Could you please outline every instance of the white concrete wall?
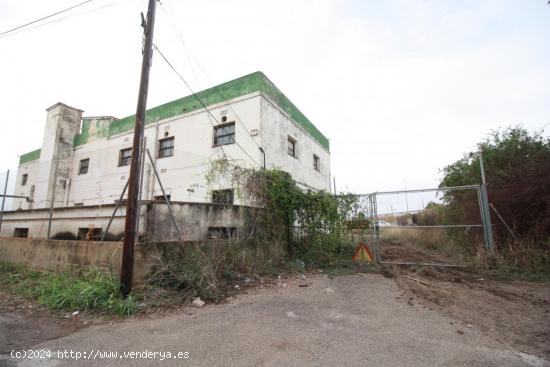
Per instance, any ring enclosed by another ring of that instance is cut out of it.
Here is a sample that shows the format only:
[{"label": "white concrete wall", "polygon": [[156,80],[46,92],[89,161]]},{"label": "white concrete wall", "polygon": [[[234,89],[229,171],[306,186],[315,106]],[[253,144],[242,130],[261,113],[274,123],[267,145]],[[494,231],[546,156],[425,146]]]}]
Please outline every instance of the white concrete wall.
[{"label": "white concrete wall", "polygon": [[[259,168],[263,165],[263,156],[259,149],[261,145],[266,153],[267,168],[277,167],[291,174],[297,181],[314,188],[330,191],[330,154],[300,126],[294,122],[280,109],[261,93],[254,93],[208,107],[212,114],[220,123],[223,116],[227,116],[227,122],[235,121],[236,143],[213,148],[213,125],[217,123],[206,111],[199,110],[146,125],[147,147],[151,153],[165,189],[173,201],[211,202],[211,190],[229,188],[232,184],[223,181],[207,182],[205,177],[211,166],[212,161],[228,158],[240,166]],[[133,130],[106,138],[96,138],[91,136],[87,144],[75,147],[69,167],[62,167],[68,175],[65,191],[57,193],[55,207],[65,207],[113,204],[119,197],[128,178],[129,165],[118,167],[120,150],[132,147]],[[39,160],[20,166],[17,176],[16,195],[30,195],[30,188],[35,185],[34,203],[30,205],[23,200],[16,200],[13,209],[48,208],[48,175],[52,165],[52,153],[46,148]],[[152,199],[161,192],[148,159],[146,159],[142,196],[144,200]],[[157,159],[158,140],[167,137],[175,137],[174,156]],[[298,157],[294,159],[287,154],[287,138],[290,134],[297,142]],[[81,159],[89,159],[89,171],[85,174],[78,174]],[[320,173],[313,168],[313,154],[319,155],[321,162]],[[22,173],[30,174],[26,186],[20,186]],[[48,127],[45,137],[55,139]],[[253,136],[252,131],[258,131]]]},{"label": "white concrete wall", "polygon": [[[36,204],[45,205],[46,193],[45,190],[42,195],[38,194],[37,195],[36,186],[41,185],[47,186],[48,175],[47,175],[41,180],[38,179],[41,175],[43,171],[42,166],[39,161],[34,161],[19,166],[17,173],[15,187],[13,195],[25,196],[29,197],[34,195],[34,202],[29,202],[24,199],[14,199],[11,209],[13,210],[24,209],[32,209]],[[21,185],[22,181],[22,177],[25,173],[29,176],[26,185]],[[32,194],[32,186],[35,186],[34,190],[34,194]]]},{"label": "white concrete wall", "polygon": [[[296,123],[282,110],[267,97],[262,97],[261,112],[262,116],[261,123],[262,144],[266,154],[266,162],[267,168],[278,168],[291,174],[294,179],[300,183],[313,188],[325,190],[330,192],[331,187],[330,182],[330,153],[314,139],[312,138],[306,130]],[[288,153],[288,138],[290,135],[296,142],[297,157],[293,158]],[[315,153],[320,159],[320,171],[315,170],[313,166],[313,156]]]},{"label": "white concrete wall", "polygon": [[[251,137],[245,126],[250,129],[259,129],[260,107],[260,96],[256,93],[233,100],[227,103],[208,107],[212,114],[220,122],[222,114],[226,116],[228,122],[235,121],[236,141],[243,149],[234,144],[213,148],[213,129],[208,112],[198,111],[147,125],[145,131],[147,144],[167,194],[171,194],[172,201],[211,202],[211,189],[225,188],[215,183],[209,186],[204,178],[212,161],[224,158],[223,152],[241,166],[256,167],[261,160],[258,148],[259,137]],[[133,136],[133,130],[104,140],[96,140],[75,149],[73,161],[73,171],[68,198],[68,207],[80,202],[84,205],[109,204],[117,200],[128,178],[129,166],[118,167],[120,149],[131,148]],[[143,199],[150,199],[161,194],[160,188],[154,177],[154,173],[147,158],[143,186]],[[167,137],[174,137],[174,155],[170,157],[157,158],[158,141]],[[78,175],[80,160],[90,158],[90,167],[87,174]]]}]

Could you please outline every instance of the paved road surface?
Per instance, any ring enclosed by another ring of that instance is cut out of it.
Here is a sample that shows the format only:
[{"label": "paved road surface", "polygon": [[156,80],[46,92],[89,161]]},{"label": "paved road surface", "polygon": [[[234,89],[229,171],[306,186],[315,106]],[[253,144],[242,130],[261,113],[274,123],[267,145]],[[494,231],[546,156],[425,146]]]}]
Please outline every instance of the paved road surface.
[{"label": "paved road surface", "polygon": [[527,366],[547,366],[546,362],[521,355],[477,331],[474,325],[469,327],[426,308],[403,296],[393,280],[378,275],[371,274],[330,278],[323,276],[308,278],[309,287],[299,287],[300,280],[289,281],[285,287],[263,289],[240,296],[226,304],[193,309],[160,318],[138,319],[86,328],[71,335],[44,343],[34,349],[70,350],[83,353],[93,350],[124,352],[189,352],[189,358],[160,361],[158,355],[156,359],[108,359],[79,361],[58,359],[18,362],[19,366],[71,366],[75,365],[98,366],[329,366]]}]

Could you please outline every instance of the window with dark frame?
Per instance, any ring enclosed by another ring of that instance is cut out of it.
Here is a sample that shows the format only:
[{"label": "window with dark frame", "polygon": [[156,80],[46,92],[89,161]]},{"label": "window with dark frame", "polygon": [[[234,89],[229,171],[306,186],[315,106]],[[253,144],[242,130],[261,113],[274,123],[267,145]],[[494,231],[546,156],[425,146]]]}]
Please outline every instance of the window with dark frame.
[{"label": "window with dark frame", "polygon": [[125,166],[130,164],[131,160],[132,148],[128,148],[120,150],[119,155],[119,166]]},{"label": "window with dark frame", "polygon": [[28,178],[28,174],[23,174],[22,177],[21,186],[25,186],[27,182]]},{"label": "window with dark frame", "polygon": [[174,137],[171,137],[159,140],[159,144],[158,157],[160,158],[173,156],[174,154]]},{"label": "window with dark frame", "polygon": [[218,146],[231,144],[235,143],[235,122],[230,123],[214,127],[214,146]]},{"label": "window with dark frame", "polygon": [[80,162],[78,174],[84,174],[88,173],[89,165],[89,157],[88,159],[84,159],[80,160]]},{"label": "window with dark frame", "polygon": [[29,230],[28,228],[14,228],[14,232],[13,237],[22,238],[28,238],[28,234]]},{"label": "window with dark frame", "polygon": [[319,171],[320,171],[320,158],[316,155],[314,153],[313,158],[313,166],[314,170]]},{"label": "window with dark frame", "polygon": [[226,189],[224,190],[213,190],[212,193],[212,203],[219,204],[233,204],[234,200],[234,190],[232,189]]},{"label": "window with dark frame", "polygon": [[296,140],[295,140],[290,137],[288,137],[288,154],[292,157],[296,158]]}]

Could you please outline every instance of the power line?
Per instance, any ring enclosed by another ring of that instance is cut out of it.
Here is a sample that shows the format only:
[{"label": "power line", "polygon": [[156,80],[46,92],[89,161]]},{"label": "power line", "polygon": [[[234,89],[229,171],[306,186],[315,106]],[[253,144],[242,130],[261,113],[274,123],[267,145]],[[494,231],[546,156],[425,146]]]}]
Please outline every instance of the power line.
[{"label": "power line", "polygon": [[[197,79],[189,56],[192,55],[191,54],[186,45],[183,37],[178,27],[176,22],[170,18],[164,8],[163,4],[161,2],[161,8],[166,16],[172,27],[177,32],[179,40],[183,48],[187,58],[194,78],[197,85],[198,85]],[[233,108],[230,103],[228,106],[235,116],[238,123],[242,124],[241,125],[247,133],[247,134],[258,148],[260,148],[260,146],[253,137],[250,129],[246,126],[237,113]],[[213,84],[211,79],[206,72],[196,57],[194,57],[195,61],[206,78],[211,84]],[[175,13],[170,2],[167,0],[169,6],[171,11],[175,19]]]},{"label": "power line", "polygon": [[94,0],[85,0],[85,1],[62,10],[48,15],[43,17],[24,24],[22,25],[17,26],[11,29],[4,31],[0,33],[0,36],[10,33],[17,30],[28,26],[39,22],[41,21],[66,12],[83,5],[93,1]]},{"label": "power line", "polygon": [[20,29],[11,33],[3,34],[5,35],[0,36],[0,39],[16,35],[27,31],[31,31],[41,27],[60,22],[76,17],[92,13],[121,3],[125,1],[131,1],[129,0],[117,0],[98,7],[87,10],[77,13],[70,14],[63,17],[56,18],[49,21],[37,24],[31,27],[27,28]]},{"label": "power line", "polygon": [[182,45],[188,62],[192,73],[195,84],[198,87],[200,87],[198,81],[197,76],[192,65],[192,61],[183,37],[182,34],[177,26],[176,22],[174,20],[176,18],[175,13],[172,6],[170,2],[167,2],[174,19],[172,19],[169,15],[164,6],[161,2],[161,9],[163,13],[166,17],[171,26],[172,26],[178,35],[179,36],[179,40]]},{"label": "power line", "polygon": [[[153,45],[154,48],[164,60],[168,65],[186,86],[195,98],[198,101],[208,114],[208,115],[212,117],[217,124],[221,124],[211,112],[208,108],[193,90],[186,80],[183,77],[174,67],[156,45]],[[255,163],[259,166],[261,166],[235,139],[234,143]],[[224,156],[227,160],[227,155],[226,155],[222,145],[222,151],[224,154]],[[215,125],[210,121],[213,127]]]}]

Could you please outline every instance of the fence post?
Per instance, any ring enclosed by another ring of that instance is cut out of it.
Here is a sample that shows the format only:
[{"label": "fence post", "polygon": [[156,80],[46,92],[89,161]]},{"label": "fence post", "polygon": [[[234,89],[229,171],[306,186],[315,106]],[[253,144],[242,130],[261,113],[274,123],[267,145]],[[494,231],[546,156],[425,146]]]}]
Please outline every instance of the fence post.
[{"label": "fence post", "polygon": [[[56,157],[55,160],[54,177],[53,186],[53,190],[50,204],[48,221],[47,236],[47,240],[50,240],[51,234],[51,228],[53,216],[54,207],[57,185],[58,171],[59,161],[59,157]],[[60,133],[58,134],[57,135],[57,140],[59,140]]]},{"label": "fence post", "polygon": [[481,209],[483,224],[486,250],[493,250],[493,236],[491,218],[489,209],[488,198],[486,183],[485,173],[483,161],[482,152],[480,151],[479,155],[481,175],[482,179],[482,183],[480,187],[480,191]]},{"label": "fence post", "polygon": [[10,170],[7,170],[7,172],[4,190],[4,194],[2,199],[2,203],[0,211],[0,231],[1,229],[2,221],[6,197],[8,182],[9,178]]}]

